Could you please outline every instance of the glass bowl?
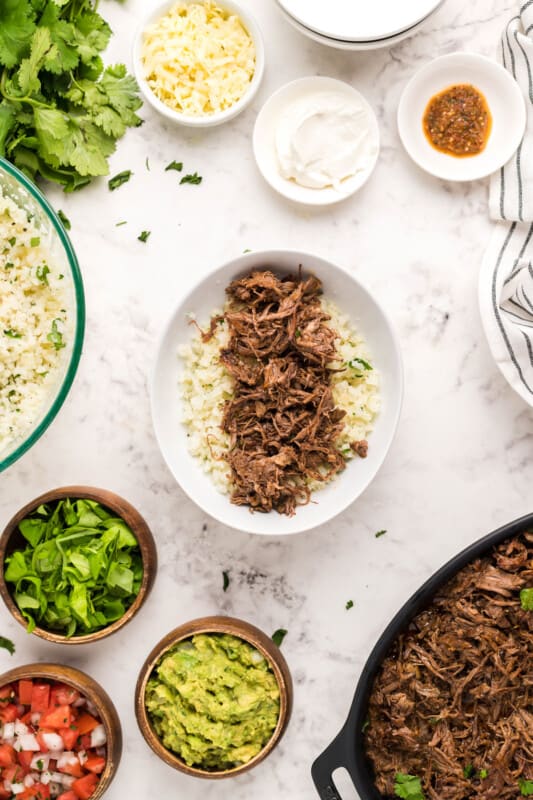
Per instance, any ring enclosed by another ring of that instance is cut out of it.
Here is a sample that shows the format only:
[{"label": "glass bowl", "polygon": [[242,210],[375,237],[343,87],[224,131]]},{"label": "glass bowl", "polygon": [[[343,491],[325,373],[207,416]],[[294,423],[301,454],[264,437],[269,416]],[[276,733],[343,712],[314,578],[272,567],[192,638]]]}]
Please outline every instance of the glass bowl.
[{"label": "glass bowl", "polygon": [[32,221],[40,230],[41,236],[46,238],[51,257],[60,267],[68,283],[67,288],[73,321],[73,332],[67,343],[55,384],[30,427],[22,430],[16,438],[8,443],[4,449],[0,443],[0,473],[11,465],[36,443],[57,415],[72,385],[78,366],[83,343],[85,324],[85,302],[82,278],[75,252],[62,224],[57,215],[39,189],[19,170],[3,158],[0,158],[0,193],[10,199],[32,216]]}]

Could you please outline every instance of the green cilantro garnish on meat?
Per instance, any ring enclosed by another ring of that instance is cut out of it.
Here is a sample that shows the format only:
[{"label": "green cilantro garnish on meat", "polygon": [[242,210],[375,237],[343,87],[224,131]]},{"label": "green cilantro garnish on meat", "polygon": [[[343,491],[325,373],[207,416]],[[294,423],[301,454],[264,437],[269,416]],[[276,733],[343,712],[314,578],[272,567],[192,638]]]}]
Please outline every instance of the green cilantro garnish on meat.
[{"label": "green cilantro garnish on meat", "polygon": [[66,230],[70,230],[71,228],[71,223],[67,216],[65,214],[60,208],[57,212],[57,214],[63,225]]},{"label": "green cilantro garnish on meat", "polygon": [[40,236],[30,237],[30,246],[32,247],[36,247],[40,245]]},{"label": "green cilantro garnish on meat", "polygon": [[123,65],[104,67],[101,56],[111,36],[111,28],[97,11],[97,0],[7,0],[0,4],[0,155],[6,157],[33,179],[39,176],[62,185],[67,192],[89,184],[93,177],[109,174],[108,159],[128,127],[138,125],[142,120],[134,113],[141,105],[136,82]]},{"label": "green cilantro garnish on meat", "polygon": [[300,338],[302,334],[300,329],[296,329],[295,332],[295,338]]},{"label": "green cilantro garnish on meat", "polygon": [[174,160],[171,162],[165,167],[165,171],[175,170],[176,171],[181,172],[183,168],[183,163]]},{"label": "green cilantro garnish on meat", "polygon": [[273,641],[279,648],[288,632],[286,629],[278,629],[273,633],[272,638]]},{"label": "green cilantro garnish on meat", "polygon": [[474,773],[474,768],[472,764],[468,764],[464,767],[463,771],[463,775],[466,779],[471,778]]},{"label": "green cilantro garnish on meat", "polygon": [[186,184],[199,185],[202,181],[202,177],[195,173],[186,175],[182,177],[180,181],[180,185],[182,184]]},{"label": "green cilantro garnish on meat", "polygon": [[488,771],[485,769],[481,769],[479,772],[479,778],[483,780],[487,778],[488,776]]},{"label": "green cilantro garnish on meat", "polygon": [[520,598],[521,604],[522,609],[529,611],[533,611],[533,588],[526,588],[521,590],[520,594]]},{"label": "green cilantro garnish on meat", "polygon": [[229,586],[230,582],[229,576],[227,571],[223,571],[222,573],[223,577],[223,591],[226,592]]},{"label": "green cilantro garnish on meat", "polygon": [[353,600],[348,600],[346,603],[346,607],[345,605],[346,610],[349,610],[354,607],[354,603]]},{"label": "green cilantro garnish on meat", "polygon": [[141,234],[137,237],[140,242],[146,243],[146,242],[151,234],[151,231],[146,231],[146,230],[141,232]]},{"label": "green cilantro garnish on meat", "polygon": [[401,773],[396,773],[395,780],[394,789],[396,796],[405,800],[425,800],[421,785],[421,781],[419,777]]},{"label": "green cilantro garnish on meat", "polygon": [[6,649],[12,656],[15,652],[15,646],[13,642],[9,639],[5,637],[1,636],[0,637],[0,648]]},{"label": "green cilantro garnish on meat", "polygon": [[115,176],[108,180],[108,186],[110,191],[114,191],[125,183],[129,181],[132,175],[133,174],[131,170],[125,170],[115,175]]},{"label": "green cilantro garnish on meat", "polygon": [[375,538],[379,538],[383,536],[387,533],[387,529],[383,529],[378,531],[375,534]]},{"label": "green cilantro garnish on meat", "polygon": [[520,791],[523,796],[528,796],[533,795],[533,780],[525,779],[520,778],[518,782],[519,784]]},{"label": "green cilantro garnish on meat", "polygon": [[22,338],[22,334],[12,329],[5,329],[3,332],[5,336],[10,338],[17,339]]},{"label": "green cilantro garnish on meat", "polygon": [[47,340],[53,345],[56,351],[57,351],[65,347],[66,345],[63,340],[63,335],[59,329],[57,324],[59,320],[55,319],[52,323],[51,331],[47,336]]},{"label": "green cilantro garnish on meat", "polygon": [[36,269],[36,275],[39,281],[49,286],[48,278],[48,274],[50,274],[50,268],[45,264],[39,265]]}]

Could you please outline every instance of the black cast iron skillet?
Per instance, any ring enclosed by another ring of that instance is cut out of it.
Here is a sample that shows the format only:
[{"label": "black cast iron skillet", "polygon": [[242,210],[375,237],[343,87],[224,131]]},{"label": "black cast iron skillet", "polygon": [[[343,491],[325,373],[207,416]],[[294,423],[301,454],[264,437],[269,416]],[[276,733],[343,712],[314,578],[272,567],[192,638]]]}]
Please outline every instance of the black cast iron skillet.
[{"label": "black cast iron skillet", "polygon": [[362,671],[347,720],[336,738],[316,760],[312,767],[312,776],[321,800],[342,800],[331,774],[339,767],[344,767],[349,773],[361,800],[384,800],[375,786],[371,766],[365,756],[362,730],[367,714],[368,700],[377,671],[396,637],[407,627],[414,616],[427,606],[437,591],[472,560],[486,554],[491,548],[507,539],[526,531],[533,530],[533,512],[500,528],[469,546],[437,571],[404,605],[385,629],[371,653]]}]

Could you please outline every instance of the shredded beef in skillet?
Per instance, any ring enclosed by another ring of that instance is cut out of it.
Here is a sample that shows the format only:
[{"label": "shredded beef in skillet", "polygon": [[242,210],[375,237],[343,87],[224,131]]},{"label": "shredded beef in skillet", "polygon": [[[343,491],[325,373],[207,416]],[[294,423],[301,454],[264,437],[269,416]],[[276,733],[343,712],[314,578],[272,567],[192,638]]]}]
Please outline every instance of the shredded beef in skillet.
[{"label": "shredded beef in skillet", "polygon": [[[234,395],[225,404],[222,427],[230,436],[230,449],[227,455],[233,480],[232,502],[266,513],[273,509],[292,516],[297,505],[306,504],[310,500],[309,480],[325,481],[345,468],[345,460],[335,447],[335,441],[343,428],[345,412],[335,407],[330,384],[331,363],[336,357],[336,333],[326,324],[330,317],[323,311],[319,298],[322,292],[321,282],[315,277],[292,276],[279,278],[270,271],[262,269],[234,282],[226,289],[230,306],[224,315],[229,329],[229,344],[221,353],[220,359],[235,380]],[[209,330],[202,336],[209,338],[217,322],[215,317]]]},{"label": "shredded beef in skillet", "polygon": [[408,631],[398,637],[376,677],[369,704],[369,724],[365,732],[366,751],[374,766],[376,785],[384,797],[393,797],[396,772],[420,777],[425,797],[431,800],[517,800],[522,797],[519,781],[533,780],[533,612],[521,608],[520,589],[533,587],[533,533],[527,533],[495,547],[487,557],[478,559],[459,572],[439,593],[429,607],[414,619]]}]

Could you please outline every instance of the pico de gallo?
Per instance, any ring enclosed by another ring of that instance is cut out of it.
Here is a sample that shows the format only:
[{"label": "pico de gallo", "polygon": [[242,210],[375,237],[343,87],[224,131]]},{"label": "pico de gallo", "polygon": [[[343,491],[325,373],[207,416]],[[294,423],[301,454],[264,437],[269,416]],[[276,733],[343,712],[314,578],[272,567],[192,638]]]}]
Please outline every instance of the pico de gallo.
[{"label": "pico de gallo", "polygon": [[63,683],[44,679],[22,679],[0,688],[0,800],[88,800],[94,792],[106,765],[106,732],[95,706],[74,688]]}]

